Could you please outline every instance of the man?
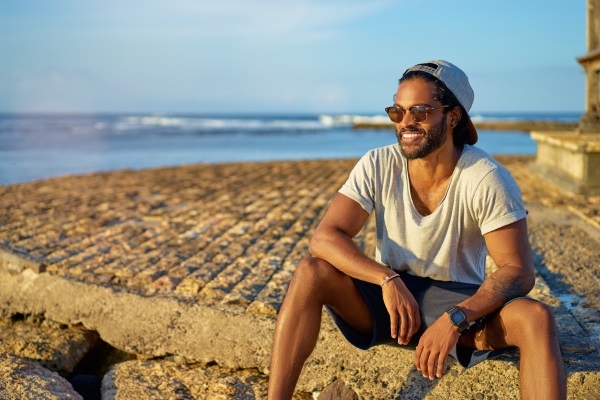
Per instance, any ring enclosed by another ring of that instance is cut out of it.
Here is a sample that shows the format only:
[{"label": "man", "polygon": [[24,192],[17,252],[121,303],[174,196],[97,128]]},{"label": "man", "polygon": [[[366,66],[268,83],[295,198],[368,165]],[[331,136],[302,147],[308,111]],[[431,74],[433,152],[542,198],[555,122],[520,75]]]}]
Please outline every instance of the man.
[{"label": "man", "polygon": [[[299,262],[277,320],[270,368],[269,399],[286,399],[291,397],[303,365],[315,346],[319,332],[322,307],[326,308],[346,338],[362,350],[381,343],[415,347],[415,365],[426,379],[441,378],[448,354],[452,354],[465,368],[512,348],[520,349],[520,385],[523,398],[553,399],[566,397],[565,373],[552,311],[541,303],[525,297],[534,285],[534,267],[527,235],[526,213],[518,186],[508,171],[475,146],[477,133],[467,113],[474,101],[473,91],[464,72],[449,62],[438,60],[409,67],[400,80],[393,106],[385,109],[395,125],[398,144],[372,150],[360,160],[334,199],[310,241],[313,257]],[[374,210],[376,214],[377,247],[375,261],[362,253],[352,240]],[[485,257],[488,252],[499,269],[486,278]]]}]

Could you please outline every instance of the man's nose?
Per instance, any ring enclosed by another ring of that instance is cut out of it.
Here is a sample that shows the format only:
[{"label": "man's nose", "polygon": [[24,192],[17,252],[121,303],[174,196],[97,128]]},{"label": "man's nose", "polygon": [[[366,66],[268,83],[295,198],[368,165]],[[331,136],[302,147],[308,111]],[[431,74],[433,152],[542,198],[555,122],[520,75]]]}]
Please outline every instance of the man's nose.
[{"label": "man's nose", "polygon": [[402,127],[414,126],[416,124],[409,112],[410,111],[406,110],[402,118],[402,119],[396,124]]}]

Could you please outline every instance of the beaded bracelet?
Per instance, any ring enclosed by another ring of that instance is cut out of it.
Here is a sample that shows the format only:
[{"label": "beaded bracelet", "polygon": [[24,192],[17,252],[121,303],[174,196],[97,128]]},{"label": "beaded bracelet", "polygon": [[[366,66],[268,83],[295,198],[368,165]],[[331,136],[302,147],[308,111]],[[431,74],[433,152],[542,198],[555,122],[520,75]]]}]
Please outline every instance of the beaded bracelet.
[{"label": "beaded bracelet", "polygon": [[398,274],[396,274],[389,277],[388,277],[381,282],[381,286],[383,289],[383,286],[391,280],[395,278],[397,278],[401,276]]}]

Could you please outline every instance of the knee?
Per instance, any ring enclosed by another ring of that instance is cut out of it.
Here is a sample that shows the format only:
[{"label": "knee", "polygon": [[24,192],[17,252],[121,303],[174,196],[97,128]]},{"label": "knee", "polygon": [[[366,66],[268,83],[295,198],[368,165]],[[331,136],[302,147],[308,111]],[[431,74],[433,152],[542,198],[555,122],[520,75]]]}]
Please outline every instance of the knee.
[{"label": "knee", "polygon": [[342,273],[326,261],[316,257],[312,257],[301,260],[297,266],[293,276],[288,290],[288,294],[291,292],[299,294],[304,297],[307,296],[317,301],[326,302],[331,288],[335,287],[336,284],[343,275]]},{"label": "knee", "polygon": [[523,299],[514,302],[522,302],[518,308],[514,306],[513,315],[514,319],[513,328],[522,334],[522,338],[527,341],[539,341],[545,337],[556,337],[556,328],[553,310],[547,305],[537,301]]},{"label": "knee", "polygon": [[334,279],[335,274],[340,272],[327,262],[319,258],[314,257],[310,257],[302,260],[297,266],[293,277],[293,281],[300,281],[304,284],[309,284],[318,287]]},{"label": "knee", "polygon": [[541,329],[547,330],[546,329],[554,328],[555,325],[554,314],[553,310],[545,304],[537,301],[529,301],[527,316],[523,316],[526,322],[533,331],[538,331]]}]

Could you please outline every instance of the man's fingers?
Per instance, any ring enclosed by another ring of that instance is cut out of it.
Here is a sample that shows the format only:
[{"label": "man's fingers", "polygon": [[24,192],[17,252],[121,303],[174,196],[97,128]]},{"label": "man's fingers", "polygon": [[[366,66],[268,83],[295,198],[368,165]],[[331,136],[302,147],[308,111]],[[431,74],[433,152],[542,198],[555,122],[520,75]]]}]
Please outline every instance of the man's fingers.
[{"label": "man's fingers", "polygon": [[428,376],[428,364],[429,354],[430,354],[429,350],[423,350],[419,358],[419,366],[417,367],[421,372],[423,376],[423,377],[427,378]]},{"label": "man's fingers", "polygon": [[435,379],[434,378],[435,373],[436,361],[438,360],[438,356],[439,355],[430,353],[429,358],[427,361],[427,377],[431,380]]},{"label": "man's fingers", "polygon": [[415,329],[416,323],[413,312],[411,313],[407,319],[408,323],[407,324],[407,330],[405,338],[406,345],[410,341],[413,335],[416,331]]},{"label": "man's fingers", "polygon": [[418,345],[415,351],[414,361],[415,363],[416,368],[420,371],[421,370],[420,363],[420,358],[423,351],[423,346]]},{"label": "man's fingers", "polygon": [[412,334],[416,334],[418,331],[421,325],[421,321],[420,314],[418,310],[415,310],[414,315],[414,320]]},{"label": "man's fingers", "polygon": [[399,344],[404,345],[408,344],[412,336],[415,332],[414,325],[415,327],[414,317],[413,319],[412,314],[404,312],[406,313],[401,314],[402,318],[401,319],[401,334],[398,341]]},{"label": "man's fingers", "polygon": [[420,318],[418,315],[418,306],[411,294],[402,283],[401,279],[396,279],[387,286],[395,288],[395,292],[387,290],[383,292],[383,299],[388,312],[390,316],[390,327],[391,337],[397,340],[400,345],[404,345],[408,343],[412,337],[418,330],[420,326]]},{"label": "man's fingers", "polygon": [[437,367],[437,377],[440,378],[443,376],[443,372],[446,360],[448,355],[440,353],[438,360]]},{"label": "man's fingers", "polygon": [[394,310],[394,312],[390,313],[390,321],[391,325],[390,326],[391,332],[391,336],[392,338],[396,338],[398,333],[398,319],[397,314]]},{"label": "man's fingers", "polygon": [[406,343],[406,337],[408,328],[407,319],[405,313],[401,312],[400,313],[400,325],[399,330],[398,343],[402,345]]}]

